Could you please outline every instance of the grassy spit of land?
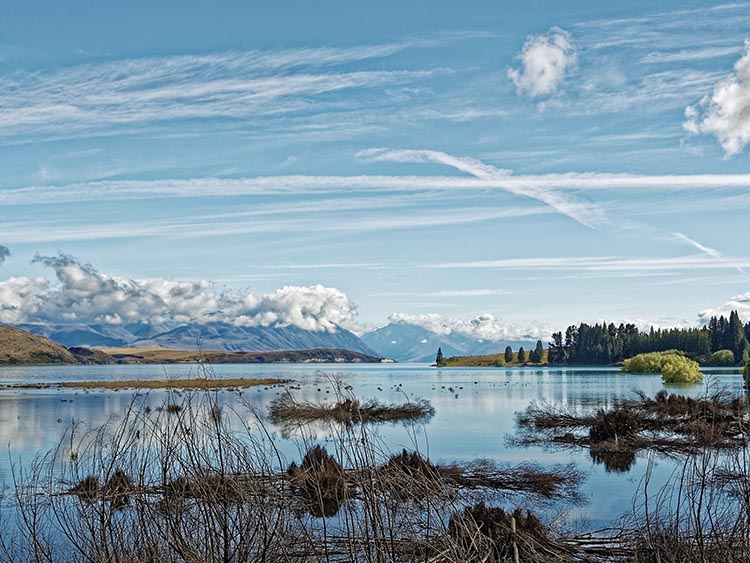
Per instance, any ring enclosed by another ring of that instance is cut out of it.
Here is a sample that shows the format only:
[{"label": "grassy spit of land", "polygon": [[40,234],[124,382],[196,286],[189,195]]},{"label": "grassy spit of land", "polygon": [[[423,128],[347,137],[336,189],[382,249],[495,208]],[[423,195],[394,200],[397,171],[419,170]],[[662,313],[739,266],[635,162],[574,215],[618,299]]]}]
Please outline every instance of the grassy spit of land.
[{"label": "grassy spit of land", "polygon": [[510,362],[506,362],[504,353],[486,355],[468,356],[456,356],[445,358],[439,367],[512,367],[535,366],[544,366],[548,365],[548,350],[545,349],[542,356],[542,361],[538,363],[534,363],[528,360],[528,350],[526,353],[526,358],[523,362],[519,361],[517,352],[513,352],[513,360]]},{"label": "grassy spit of land", "polygon": [[63,388],[98,389],[108,389],[112,390],[125,389],[201,389],[244,388],[256,386],[266,386],[287,383],[288,380],[273,378],[238,378],[220,379],[199,377],[188,379],[134,380],[100,381],[73,381],[50,384],[13,384],[0,386],[0,389],[37,389],[54,387]]},{"label": "grassy spit of land", "polygon": [[320,348],[320,349],[260,352],[224,351],[190,351],[153,348],[102,348],[98,350],[107,354],[120,363],[143,363],[147,364],[190,363],[222,364],[233,363],[319,363],[327,362],[334,363],[380,363],[381,358],[349,350]]}]

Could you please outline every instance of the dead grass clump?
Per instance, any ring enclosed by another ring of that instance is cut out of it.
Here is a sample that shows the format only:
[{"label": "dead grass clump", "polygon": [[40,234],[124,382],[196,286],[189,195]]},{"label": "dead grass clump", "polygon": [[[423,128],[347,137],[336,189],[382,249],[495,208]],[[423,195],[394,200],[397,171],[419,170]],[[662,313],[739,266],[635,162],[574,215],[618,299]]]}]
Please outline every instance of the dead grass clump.
[{"label": "dead grass clump", "polygon": [[272,402],[269,408],[269,414],[273,423],[282,425],[295,424],[302,424],[317,421],[325,421],[334,422],[345,425],[351,425],[355,423],[376,423],[406,421],[418,421],[431,418],[434,414],[434,409],[428,400],[423,400],[396,405],[384,405],[375,400],[360,403],[357,399],[347,398],[331,405],[320,405],[308,402],[297,402],[289,393]]},{"label": "dead grass clump", "polygon": [[188,490],[187,494],[201,499],[206,502],[211,503],[231,504],[241,502],[247,497],[249,486],[248,488],[247,480],[240,476],[215,474],[198,475],[192,483],[187,483]]},{"label": "dead grass clump", "polygon": [[382,467],[381,474],[381,482],[385,490],[397,500],[414,500],[423,499],[437,494],[447,486],[449,480],[442,475],[441,468],[433,464],[415,451],[409,451],[404,448],[400,453],[392,455]]},{"label": "dead grass clump", "polygon": [[116,508],[121,508],[126,506],[130,501],[130,496],[134,489],[134,486],[130,478],[122,470],[118,469],[109,477],[102,490],[103,496],[107,500]]},{"label": "dead grass clump", "polygon": [[68,493],[73,494],[84,500],[91,502],[95,500],[99,497],[101,490],[98,478],[92,475],[90,475],[79,482],[68,491]]},{"label": "dead grass clump", "polygon": [[600,409],[597,413],[595,421],[589,428],[589,439],[594,444],[606,441],[617,441],[623,439],[631,439],[639,432],[639,425],[637,417],[627,409],[607,411]]},{"label": "dead grass clump", "polygon": [[590,456],[593,461],[598,464],[603,464],[607,472],[618,473],[626,473],[635,465],[637,448],[625,441],[607,440],[596,443],[592,443],[589,449]]},{"label": "dead grass clump", "polygon": [[572,464],[546,468],[533,463],[525,463],[514,466],[501,466],[489,460],[477,460],[464,465],[438,466],[439,471],[446,482],[458,487],[468,489],[482,489],[523,494],[524,495],[564,501],[576,504],[582,501],[579,490],[580,485],[584,478],[583,474]]},{"label": "dead grass clump", "polygon": [[404,448],[401,453],[392,455],[386,464],[386,469],[394,469],[407,475],[414,478],[421,478],[423,477],[433,479],[438,478],[440,474],[437,466],[433,465],[430,461],[421,456],[417,451],[409,451]]},{"label": "dead grass clump", "polygon": [[327,517],[334,516],[338,511],[342,503],[347,500],[348,488],[344,470],[337,460],[330,455],[323,446],[316,445],[308,450],[299,467],[293,461],[287,470],[293,490],[307,511],[315,517]]},{"label": "dead grass clump", "polygon": [[463,513],[455,513],[451,518],[449,524],[449,534],[463,544],[467,551],[467,561],[488,561],[497,562],[514,560],[514,551],[517,551],[523,561],[538,560],[541,551],[550,545],[550,535],[546,526],[531,512],[516,508],[511,514],[498,507],[488,507],[484,502],[480,502],[464,509]]}]

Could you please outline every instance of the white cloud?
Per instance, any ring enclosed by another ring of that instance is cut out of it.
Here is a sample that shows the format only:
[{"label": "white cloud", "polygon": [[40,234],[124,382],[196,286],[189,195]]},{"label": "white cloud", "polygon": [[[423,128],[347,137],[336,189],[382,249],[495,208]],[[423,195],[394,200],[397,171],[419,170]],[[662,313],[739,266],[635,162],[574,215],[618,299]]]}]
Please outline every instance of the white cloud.
[{"label": "white cloud", "polygon": [[[544,190],[549,193],[571,190],[602,191],[611,190],[652,190],[663,192],[689,190],[750,188],[750,174],[674,174],[648,175],[587,172],[556,173],[533,175],[513,174],[506,170],[495,168],[496,174],[482,177],[395,175],[322,176],[294,175],[226,179],[213,177],[178,179],[130,180],[97,181],[55,185],[35,185],[0,190],[0,205],[24,205],[166,198],[214,197],[235,197],[247,195],[333,193],[354,190],[365,192],[419,192],[500,189],[525,195],[527,190],[537,195],[536,190]],[[387,151],[383,149],[370,149],[357,155],[374,160],[405,159],[408,152],[444,154],[437,151]],[[457,159],[450,164],[465,167],[472,162],[481,166],[489,166],[475,159],[451,157]]]},{"label": "white cloud", "polygon": [[514,83],[519,94],[527,94],[533,97],[548,96],[555,94],[566,76],[575,65],[577,60],[577,49],[571,35],[566,31],[556,27],[545,34],[529,36],[523,47],[522,51],[517,57],[521,64],[520,69],[508,69],[508,76]]},{"label": "white cloud", "polygon": [[750,41],[746,41],[744,54],[736,63],[734,67],[735,72],[717,84],[711,96],[706,96],[699,104],[686,107],[685,114],[687,119],[683,125],[685,130],[693,134],[712,135],[716,137],[727,155],[735,155],[744,150],[750,143]]},{"label": "white cloud", "polygon": [[702,311],[698,316],[699,323],[703,325],[707,324],[712,316],[724,316],[728,318],[732,311],[737,311],[741,319],[746,321],[750,321],[750,292],[734,296],[727,302],[715,308]]},{"label": "white cloud", "polygon": [[695,248],[707,255],[720,260],[724,258],[719,251],[710,247],[704,245],[682,233],[678,232],[672,233],[676,240],[677,240]]},{"label": "white cloud", "polygon": [[345,294],[338,289],[316,285],[304,287],[286,286],[264,295],[256,295],[250,292],[219,291],[211,281],[203,280],[187,282],[163,278],[131,279],[99,273],[92,266],[84,264],[70,256],[61,254],[56,256],[39,256],[34,260],[53,269],[58,281],[52,282],[44,278],[33,279],[22,277],[0,281],[0,323],[71,323],[120,325],[134,323],[169,324],[224,322],[240,326],[293,326],[306,330],[334,332],[338,326],[351,327],[357,310]]},{"label": "white cloud", "polygon": [[[357,156],[376,161],[409,162],[433,162],[446,165],[484,181],[505,181],[511,176],[511,171],[506,169],[500,169],[476,159],[469,157],[457,157],[440,151],[428,150],[395,150],[378,148],[361,151]],[[532,186],[521,184],[512,185],[506,183],[503,188],[514,194],[531,198],[544,204],[556,211],[569,217],[587,227],[597,229],[607,226],[609,222],[602,211],[594,204],[563,193],[550,186]]]},{"label": "white cloud", "polygon": [[416,314],[394,313],[389,316],[388,320],[393,323],[400,322],[422,327],[439,335],[448,335],[455,333],[477,339],[493,341],[523,339],[547,339],[553,331],[550,325],[533,324],[528,327],[522,328],[515,325],[505,323],[491,314],[483,314],[467,319],[461,319],[435,314]]}]

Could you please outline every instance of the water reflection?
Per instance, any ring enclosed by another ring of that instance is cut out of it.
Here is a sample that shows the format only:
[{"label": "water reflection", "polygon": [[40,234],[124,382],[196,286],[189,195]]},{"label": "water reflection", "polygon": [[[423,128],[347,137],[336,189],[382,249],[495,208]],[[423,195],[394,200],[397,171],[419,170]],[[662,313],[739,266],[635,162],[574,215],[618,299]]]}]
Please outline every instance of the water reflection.
[{"label": "water reflection", "polygon": [[[261,424],[286,458],[300,460],[308,444],[335,440],[336,429],[327,424],[300,426],[286,439],[267,417],[267,405],[287,391],[297,400],[319,403],[334,402],[339,380],[351,388],[351,392],[362,400],[375,399],[386,404],[427,399],[436,410],[431,420],[419,425],[390,425],[374,428],[379,440],[393,451],[417,447],[437,463],[485,458],[504,463],[533,461],[546,465],[574,462],[590,473],[583,492],[597,501],[584,510],[592,522],[606,522],[629,504],[640,476],[637,454],[592,448],[589,453],[567,450],[549,451],[541,447],[521,448],[506,443],[505,436],[515,432],[515,413],[522,411],[533,401],[545,402],[572,409],[610,407],[617,399],[634,397],[635,389],[653,397],[663,386],[659,376],[622,375],[615,370],[591,369],[574,370],[522,369],[436,369],[421,365],[225,365],[215,366],[216,377],[276,377],[291,380],[285,387],[252,387],[238,392],[215,391],[219,403],[227,410],[249,407],[257,415],[248,415],[244,423],[260,436]],[[134,391],[82,391],[49,389],[1,392],[0,397],[0,440],[7,445],[10,455],[0,457],[0,482],[11,482],[10,463],[29,463],[37,454],[56,447],[74,423],[80,433],[122,417],[133,401]],[[196,374],[194,366],[77,366],[0,369],[0,383],[40,382],[45,383],[67,380],[178,378]],[[739,391],[743,385],[739,374],[714,371],[706,379],[712,385]],[[164,402],[166,391],[153,391],[137,399],[154,409]],[[654,469],[653,481],[668,478],[675,464],[664,459]],[[704,385],[681,391],[696,396],[705,392]]]}]

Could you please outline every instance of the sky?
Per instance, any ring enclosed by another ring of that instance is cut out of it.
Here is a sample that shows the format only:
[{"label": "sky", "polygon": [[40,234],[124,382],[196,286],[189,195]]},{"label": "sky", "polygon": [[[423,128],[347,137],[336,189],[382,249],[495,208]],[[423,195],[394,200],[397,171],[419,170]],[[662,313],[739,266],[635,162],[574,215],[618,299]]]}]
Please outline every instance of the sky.
[{"label": "sky", "polygon": [[480,326],[489,334],[540,334],[584,320],[633,321],[645,326],[696,325],[712,314],[736,308],[750,321],[750,251],[746,234],[750,189],[750,3],[634,2],[477,1],[353,2],[29,1],[6,1],[0,29],[0,322],[59,319],[110,323],[223,318],[242,323],[289,322],[322,330],[337,324],[360,331],[398,319],[429,325]]}]

